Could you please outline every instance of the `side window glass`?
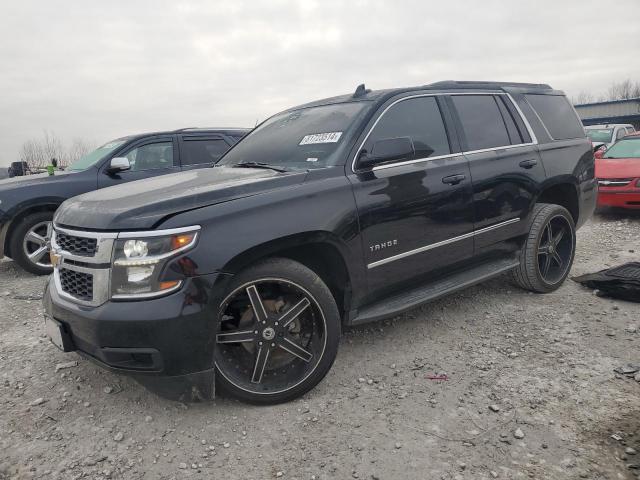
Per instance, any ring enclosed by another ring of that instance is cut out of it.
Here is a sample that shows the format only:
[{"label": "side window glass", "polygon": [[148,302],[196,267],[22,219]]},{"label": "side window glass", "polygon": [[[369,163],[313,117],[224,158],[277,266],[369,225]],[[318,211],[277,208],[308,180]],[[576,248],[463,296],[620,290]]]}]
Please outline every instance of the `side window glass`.
[{"label": "side window glass", "polygon": [[452,99],[461,122],[467,142],[467,146],[468,150],[478,150],[506,146],[511,144],[506,125],[495,98],[490,95],[453,95]]},{"label": "side window glass", "polygon": [[363,149],[370,153],[375,142],[382,140],[395,138],[408,137],[412,140],[415,151],[414,159],[450,154],[450,148],[446,131],[439,107],[434,97],[418,97],[401,101],[391,107],[380,119],[366,141]]},{"label": "side window glass", "polygon": [[556,140],[579,138],[584,137],[584,129],[575,112],[565,97],[561,95],[525,94],[525,98],[537,114],[545,126],[552,137]]},{"label": "side window glass", "polygon": [[617,139],[623,138],[627,133],[625,128],[620,128],[617,133],[616,138]]},{"label": "side window glass", "polygon": [[229,147],[223,139],[184,139],[183,146],[182,165],[211,164],[216,162],[229,148]]},{"label": "side window glass", "polygon": [[511,113],[507,108],[502,97],[500,96],[498,97],[494,97],[498,105],[507,129],[510,140],[512,145],[515,145],[523,143],[522,138],[518,130],[514,119]]},{"label": "side window glass", "polygon": [[130,150],[125,156],[128,158],[131,165],[131,171],[140,171],[173,167],[173,146],[172,142],[162,142],[158,143],[147,144]]}]

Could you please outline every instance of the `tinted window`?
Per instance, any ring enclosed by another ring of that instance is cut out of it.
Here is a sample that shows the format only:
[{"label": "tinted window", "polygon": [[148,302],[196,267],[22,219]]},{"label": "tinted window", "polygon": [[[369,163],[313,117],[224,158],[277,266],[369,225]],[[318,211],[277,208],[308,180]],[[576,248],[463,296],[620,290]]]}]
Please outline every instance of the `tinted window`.
[{"label": "tinted window", "polygon": [[542,95],[526,94],[526,99],[536,112],[553,138],[558,140],[584,137],[584,130],[573,109],[565,97],[560,95]]},{"label": "tinted window", "polygon": [[511,113],[507,108],[501,95],[500,97],[495,97],[504,121],[508,132],[511,144],[518,144],[523,143],[522,138],[519,132],[514,119]]},{"label": "tinted window", "polygon": [[466,95],[462,96],[451,96],[457,111],[466,137],[468,150],[477,150],[510,145],[511,143],[505,123],[495,98],[490,95]]},{"label": "tinted window", "polygon": [[432,156],[445,155],[451,153],[445,128],[437,102],[434,97],[420,97],[401,101],[390,108],[379,120],[365,143],[364,148],[368,153],[372,151],[374,143],[380,140],[404,137],[408,137],[412,140],[415,151],[415,158],[426,158]]},{"label": "tinted window", "polygon": [[167,168],[173,167],[173,146],[172,142],[163,142],[144,145],[131,150],[124,156],[129,159],[131,166],[131,171],[137,171],[154,169]]},{"label": "tinted window", "polygon": [[206,164],[210,164],[214,163],[227,151],[229,147],[223,139],[184,139],[183,146],[182,165]]}]

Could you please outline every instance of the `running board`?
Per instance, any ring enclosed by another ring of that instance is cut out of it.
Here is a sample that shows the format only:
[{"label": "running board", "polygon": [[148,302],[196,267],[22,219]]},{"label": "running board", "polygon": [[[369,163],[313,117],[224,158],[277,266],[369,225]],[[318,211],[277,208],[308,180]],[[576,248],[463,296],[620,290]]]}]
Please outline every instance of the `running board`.
[{"label": "running board", "polygon": [[399,314],[449,294],[479,283],[513,269],[520,263],[514,258],[507,258],[484,263],[467,270],[452,274],[434,282],[392,296],[369,305],[359,310],[357,316],[351,321],[350,325],[357,325],[395,316]]}]

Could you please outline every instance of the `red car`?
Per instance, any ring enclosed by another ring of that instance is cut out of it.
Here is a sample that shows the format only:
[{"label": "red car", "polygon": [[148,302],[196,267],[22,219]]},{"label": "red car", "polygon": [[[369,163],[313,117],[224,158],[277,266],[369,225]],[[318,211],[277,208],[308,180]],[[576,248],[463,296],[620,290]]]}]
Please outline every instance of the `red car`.
[{"label": "red car", "polygon": [[607,150],[602,157],[596,159],[596,175],[599,187],[598,202],[598,207],[616,207],[632,209],[640,209],[640,134],[632,134],[618,141]]}]

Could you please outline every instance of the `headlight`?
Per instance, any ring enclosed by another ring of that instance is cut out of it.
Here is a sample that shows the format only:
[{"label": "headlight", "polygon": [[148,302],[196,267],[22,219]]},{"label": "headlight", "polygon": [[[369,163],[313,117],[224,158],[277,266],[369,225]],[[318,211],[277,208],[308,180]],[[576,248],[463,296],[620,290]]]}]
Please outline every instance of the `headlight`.
[{"label": "headlight", "polygon": [[115,299],[158,296],[178,289],[183,281],[179,280],[163,281],[161,277],[165,266],[172,257],[193,247],[197,239],[199,227],[190,227],[167,234],[160,232],[130,233],[120,234],[115,243],[111,279],[111,296]]}]

